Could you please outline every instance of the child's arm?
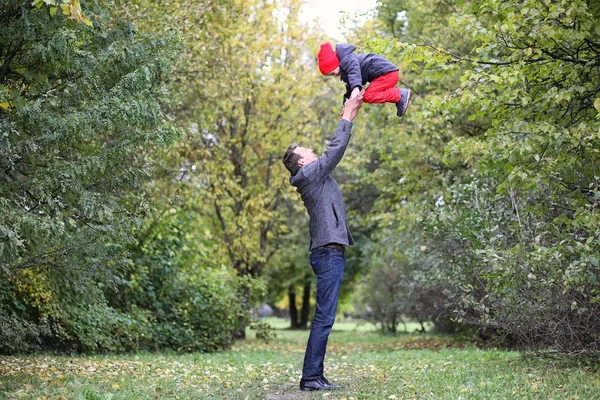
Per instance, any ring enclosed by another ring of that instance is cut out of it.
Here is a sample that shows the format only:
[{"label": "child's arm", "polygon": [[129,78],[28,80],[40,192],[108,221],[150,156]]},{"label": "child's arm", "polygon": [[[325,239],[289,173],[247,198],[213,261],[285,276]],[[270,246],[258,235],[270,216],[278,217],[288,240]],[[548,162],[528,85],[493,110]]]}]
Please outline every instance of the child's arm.
[{"label": "child's arm", "polygon": [[351,92],[347,94],[348,98],[356,98],[362,89],[362,76],[361,72],[360,65],[357,58],[354,54],[348,54],[340,60],[340,68],[346,71],[348,78],[348,88]]},{"label": "child's arm", "polygon": [[[358,87],[354,88],[354,90],[350,91],[349,85],[346,85],[346,91],[343,97],[343,102],[342,106],[344,106],[347,101],[347,100],[352,99],[358,98],[362,90]],[[340,113],[340,117],[342,115],[343,111]]]}]

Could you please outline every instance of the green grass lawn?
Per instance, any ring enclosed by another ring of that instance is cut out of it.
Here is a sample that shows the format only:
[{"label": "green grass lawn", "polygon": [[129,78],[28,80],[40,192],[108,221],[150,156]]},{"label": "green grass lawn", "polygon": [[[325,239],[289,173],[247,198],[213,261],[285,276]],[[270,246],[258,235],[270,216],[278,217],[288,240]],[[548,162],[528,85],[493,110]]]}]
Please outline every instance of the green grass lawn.
[{"label": "green grass lawn", "polygon": [[[342,320],[337,320],[334,327],[335,331],[345,331],[368,332],[376,332],[381,326],[377,326],[370,322],[359,320],[348,320],[340,319]],[[286,329],[290,327],[290,321],[282,318],[269,317],[264,319],[264,321],[270,324],[274,329]],[[399,324],[399,332],[406,333],[415,332],[421,329],[420,324],[413,322],[406,322],[406,331],[403,324]],[[432,326],[426,323],[424,328],[428,329]],[[249,334],[253,334],[250,330]]]},{"label": "green grass lawn", "polygon": [[[562,365],[545,360],[523,361],[517,353],[495,350],[480,350],[466,343],[427,334],[403,334],[395,336],[384,336],[350,322],[339,324],[331,335],[325,366],[328,379],[343,386],[343,390],[332,392],[299,392],[298,387],[307,332],[277,329],[278,338],[267,345],[251,339],[239,343],[230,351],[214,354],[134,354],[81,357],[72,357],[47,355],[24,357],[0,357],[0,398],[11,399],[297,399],[525,399],[600,399],[600,375],[589,369]],[[288,327],[280,321],[268,320],[278,327]]]}]

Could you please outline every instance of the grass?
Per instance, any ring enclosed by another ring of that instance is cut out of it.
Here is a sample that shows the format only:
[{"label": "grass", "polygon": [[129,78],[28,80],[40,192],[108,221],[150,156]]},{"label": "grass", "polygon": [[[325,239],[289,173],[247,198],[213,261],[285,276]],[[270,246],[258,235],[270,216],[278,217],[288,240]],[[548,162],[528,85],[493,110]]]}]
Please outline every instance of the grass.
[{"label": "grass", "polygon": [[[380,327],[373,324],[373,323],[361,320],[355,320],[349,319],[345,320],[337,320],[334,326],[335,331],[371,332],[377,331]],[[275,329],[285,329],[289,328],[290,324],[289,320],[286,320],[282,318],[268,317],[263,320],[270,324]],[[406,330],[404,330],[404,325],[400,324],[399,331],[406,333],[412,333],[421,329],[421,324],[414,322],[406,322]],[[431,326],[425,323],[425,328],[427,329]]]},{"label": "grass", "polygon": [[[600,376],[590,369],[563,365],[544,360],[537,360],[527,363],[517,353],[497,350],[481,350],[453,339],[426,334],[407,334],[387,336],[367,330],[367,326],[348,322],[336,324],[336,330],[331,334],[325,366],[328,379],[344,387],[339,391],[326,393],[297,391],[308,331],[277,330],[278,338],[268,345],[250,339],[239,343],[230,351],[214,354],[137,354],[73,357],[45,355],[0,358],[0,398],[13,399],[324,399],[600,399]],[[282,328],[288,325],[276,320],[269,321]]]}]

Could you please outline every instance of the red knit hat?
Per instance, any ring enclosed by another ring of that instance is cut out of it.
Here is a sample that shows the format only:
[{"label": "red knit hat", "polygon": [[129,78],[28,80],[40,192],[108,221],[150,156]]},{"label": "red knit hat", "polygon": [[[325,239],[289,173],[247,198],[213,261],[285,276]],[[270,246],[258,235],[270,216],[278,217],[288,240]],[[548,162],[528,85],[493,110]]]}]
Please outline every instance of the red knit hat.
[{"label": "red knit hat", "polygon": [[320,72],[324,75],[331,72],[338,67],[340,63],[334,50],[329,42],[324,42],[320,47],[318,55],[318,61]]}]

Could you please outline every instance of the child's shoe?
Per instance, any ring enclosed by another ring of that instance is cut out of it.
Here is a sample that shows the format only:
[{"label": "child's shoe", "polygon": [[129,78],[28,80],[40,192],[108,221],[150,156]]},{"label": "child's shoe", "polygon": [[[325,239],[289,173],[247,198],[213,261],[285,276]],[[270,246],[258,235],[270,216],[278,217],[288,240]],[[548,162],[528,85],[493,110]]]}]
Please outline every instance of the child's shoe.
[{"label": "child's shoe", "polygon": [[402,117],[405,113],[408,107],[408,106],[410,99],[411,90],[402,88],[400,90],[400,100],[397,104],[396,102],[397,111],[397,115],[398,117]]}]

